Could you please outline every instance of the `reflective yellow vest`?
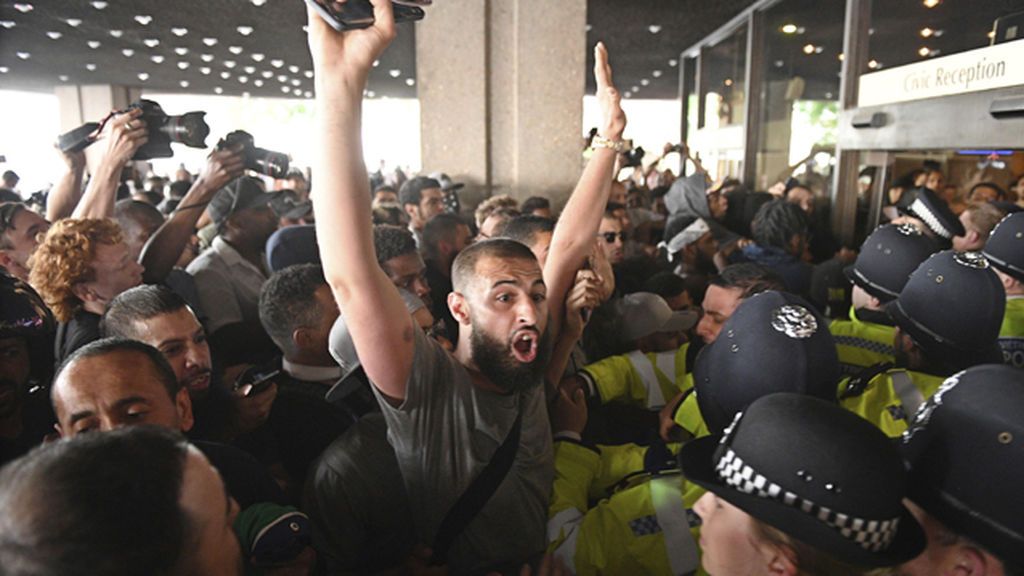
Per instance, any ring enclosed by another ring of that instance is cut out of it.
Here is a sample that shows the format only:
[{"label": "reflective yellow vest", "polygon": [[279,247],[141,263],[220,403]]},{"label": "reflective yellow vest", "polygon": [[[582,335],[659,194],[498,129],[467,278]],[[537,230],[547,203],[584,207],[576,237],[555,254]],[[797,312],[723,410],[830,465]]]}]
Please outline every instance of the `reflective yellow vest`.
[{"label": "reflective yellow vest", "polygon": [[683,575],[692,573],[700,568],[700,555],[694,530],[699,526],[699,519],[691,508],[705,491],[686,481],[677,473],[655,476],[612,495],[592,507],[588,506],[588,486],[601,468],[602,453],[568,441],[556,441],[555,446],[555,481],[548,526],[549,550],[573,573],[578,575],[619,574]]},{"label": "reflective yellow vest", "polygon": [[860,320],[857,316],[855,310],[852,306],[849,313],[850,320],[833,320],[828,327],[835,341],[843,375],[852,376],[871,366],[886,362],[894,362],[894,327]]},{"label": "reflective yellow vest", "polygon": [[1018,368],[1024,368],[1024,296],[1012,296],[1007,298],[1006,308],[998,342],[1003,352],[1004,362]]},{"label": "reflective yellow vest", "polygon": [[579,373],[588,383],[592,392],[597,391],[603,404],[614,401],[631,404],[652,410],[657,410],[664,406],[666,402],[685,388],[687,369],[686,360],[689,342],[674,351],[645,354],[637,350],[626,354],[609,357],[586,366]]},{"label": "reflective yellow vest", "polygon": [[849,384],[849,378],[840,383],[841,405],[871,422],[890,437],[898,437],[906,430],[921,404],[935,393],[946,378],[902,369],[890,369],[871,378],[861,393],[842,398]]}]

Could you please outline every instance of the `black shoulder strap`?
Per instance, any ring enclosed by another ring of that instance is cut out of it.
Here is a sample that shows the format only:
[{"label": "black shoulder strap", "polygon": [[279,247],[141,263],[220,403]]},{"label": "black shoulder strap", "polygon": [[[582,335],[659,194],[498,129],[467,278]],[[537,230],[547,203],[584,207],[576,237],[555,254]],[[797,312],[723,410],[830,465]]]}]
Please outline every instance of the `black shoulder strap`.
[{"label": "black shoulder strap", "polygon": [[448,553],[452,544],[489,500],[507,475],[513,463],[519,446],[523,410],[519,409],[512,427],[504,440],[489,461],[446,514],[435,536],[432,551],[432,564],[441,565],[446,563]]},{"label": "black shoulder strap", "polygon": [[893,363],[887,362],[881,362],[866,368],[849,379],[844,389],[840,395],[839,399],[842,400],[862,395],[872,380],[893,367]]}]

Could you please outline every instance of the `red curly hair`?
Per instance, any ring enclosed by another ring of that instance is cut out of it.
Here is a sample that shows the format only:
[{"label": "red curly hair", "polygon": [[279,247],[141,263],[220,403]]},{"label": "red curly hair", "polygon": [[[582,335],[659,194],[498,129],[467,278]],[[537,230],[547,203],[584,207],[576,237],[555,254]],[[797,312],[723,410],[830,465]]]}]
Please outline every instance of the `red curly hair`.
[{"label": "red curly hair", "polygon": [[93,281],[95,272],[90,265],[95,253],[95,245],[99,243],[113,245],[123,241],[122,230],[115,221],[106,219],[74,219],[69,218],[58,221],[50,228],[30,260],[30,283],[39,293],[60,322],[68,322],[82,305],[82,301],[74,294],[73,288],[77,283]]}]

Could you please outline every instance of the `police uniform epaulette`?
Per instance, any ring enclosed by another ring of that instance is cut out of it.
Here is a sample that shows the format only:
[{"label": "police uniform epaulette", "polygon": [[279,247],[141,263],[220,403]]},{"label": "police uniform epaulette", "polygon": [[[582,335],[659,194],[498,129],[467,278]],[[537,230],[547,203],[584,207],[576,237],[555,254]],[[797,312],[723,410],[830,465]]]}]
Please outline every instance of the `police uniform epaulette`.
[{"label": "police uniform epaulette", "polygon": [[842,400],[859,396],[863,394],[872,380],[895,366],[890,362],[881,362],[864,369],[849,379],[845,388],[840,395],[839,399]]}]

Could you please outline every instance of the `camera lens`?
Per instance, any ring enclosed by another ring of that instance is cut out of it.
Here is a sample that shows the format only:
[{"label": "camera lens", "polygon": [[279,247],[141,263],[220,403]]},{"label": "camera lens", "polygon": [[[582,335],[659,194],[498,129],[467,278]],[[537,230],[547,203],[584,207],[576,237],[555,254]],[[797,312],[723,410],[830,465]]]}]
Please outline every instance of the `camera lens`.
[{"label": "camera lens", "polygon": [[254,148],[253,158],[255,165],[253,169],[274,178],[284,178],[287,174],[289,166],[289,160],[287,155],[260,148]]},{"label": "camera lens", "polygon": [[205,140],[210,130],[204,119],[205,112],[192,112],[179,116],[169,116],[164,129],[171,141],[184,144],[191,147],[200,148],[205,148]]}]

